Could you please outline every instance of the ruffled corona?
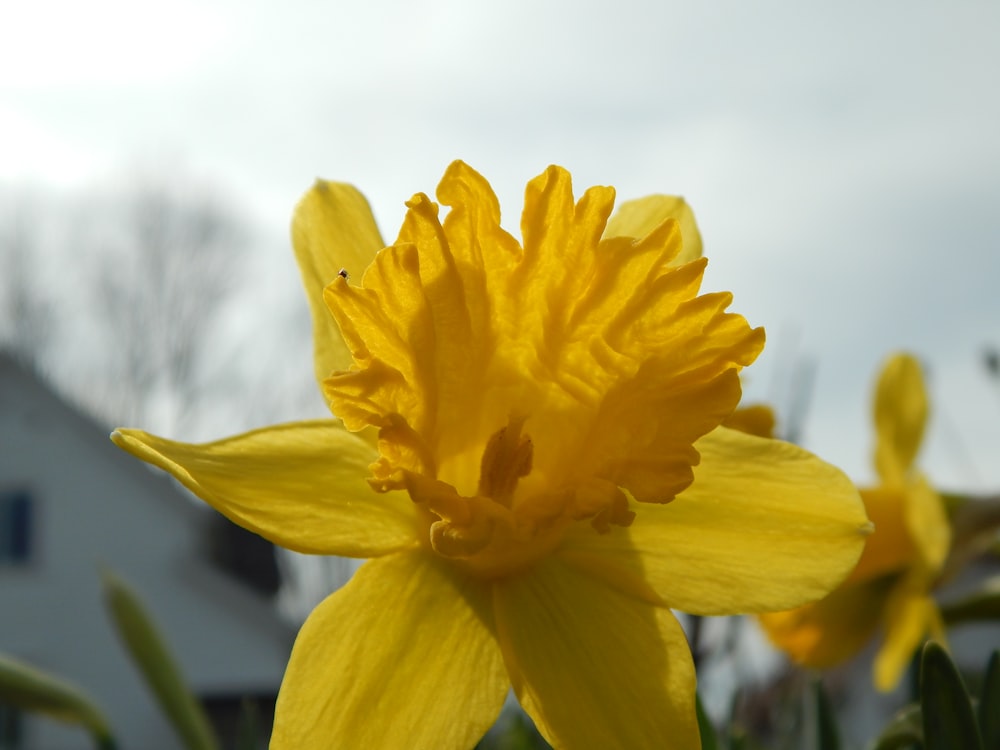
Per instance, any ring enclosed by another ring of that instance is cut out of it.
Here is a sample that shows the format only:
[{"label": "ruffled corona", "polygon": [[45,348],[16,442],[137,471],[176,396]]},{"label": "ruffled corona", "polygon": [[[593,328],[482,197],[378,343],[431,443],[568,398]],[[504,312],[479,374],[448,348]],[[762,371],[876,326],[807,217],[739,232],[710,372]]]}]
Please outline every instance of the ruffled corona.
[{"label": "ruffled corona", "polygon": [[523,245],[501,228],[498,201],[484,178],[459,161],[447,171],[438,189],[439,200],[451,209],[442,223],[435,203],[421,193],[413,198],[396,243],[380,251],[357,287],[339,275],[325,290],[325,299],[353,356],[355,367],[334,374],[323,384],[332,408],[351,430],[378,428],[380,460],[373,466],[372,486],[381,491],[404,488],[427,513],[429,543],[443,556],[468,559],[479,570],[504,572],[549,550],[567,524],[588,519],[598,532],[633,519],[626,492],[639,502],[667,503],[690,483],[698,455],[691,445],[730,414],[740,399],[739,369],[753,361],[763,346],[763,329],[751,329],[741,316],[725,313],[730,294],[698,294],[705,261],[675,262],[682,249],[680,228],[673,219],[660,222],[644,238],[603,237],[614,202],[614,189],[595,186],[574,203],[569,173],[553,166],[529,184],[522,221]]}]

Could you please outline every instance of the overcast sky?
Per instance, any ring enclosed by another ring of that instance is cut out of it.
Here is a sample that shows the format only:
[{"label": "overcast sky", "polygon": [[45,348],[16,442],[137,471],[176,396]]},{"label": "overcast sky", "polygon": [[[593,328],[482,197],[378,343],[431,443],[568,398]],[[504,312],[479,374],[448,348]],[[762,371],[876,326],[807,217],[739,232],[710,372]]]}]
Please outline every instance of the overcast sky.
[{"label": "overcast sky", "polygon": [[300,292],[284,238],[292,207],[316,176],[354,182],[368,194],[387,241],[395,236],[406,199],[417,190],[431,193],[448,162],[460,157],[488,176],[500,195],[508,228],[516,232],[524,183],[551,162],[571,169],[577,188],[612,183],[622,199],[657,192],[684,194],[696,210],[710,262],[705,288],[734,291],[734,310],[769,330],[769,350],[747,374],[749,395],[786,403],[790,367],[801,357],[815,362],[816,380],[803,442],[862,481],[871,479],[869,397],[877,365],[892,349],[909,348],[928,364],[935,410],[923,464],[939,485],[1000,490],[1000,385],[987,380],[982,362],[983,347],[1000,345],[1000,87],[1000,4],[992,0],[941,2],[636,2],[451,1],[283,2],[93,0],[85,2],[0,3],[0,183],[49,189],[92,185],[136,164],[181,170],[226,190],[276,241],[247,297],[242,332],[273,324],[276,315],[258,302],[298,308]]}]

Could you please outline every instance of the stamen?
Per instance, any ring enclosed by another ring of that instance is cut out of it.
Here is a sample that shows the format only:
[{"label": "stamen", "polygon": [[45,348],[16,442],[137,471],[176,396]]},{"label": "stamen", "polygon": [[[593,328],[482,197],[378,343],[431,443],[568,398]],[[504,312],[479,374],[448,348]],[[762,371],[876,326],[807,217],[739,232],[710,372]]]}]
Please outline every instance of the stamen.
[{"label": "stamen", "polygon": [[484,497],[488,497],[507,508],[511,507],[514,493],[519,479],[530,474],[533,458],[533,446],[530,436],[520,434],[526,417],[511,415],[507,426],[502,428],[491,436],[483,453],[478,495]]},{"label": "stamen", "polygon": [[565,528],[573,522],[588,520],[598,533],[608,533],[613,526],[629,526],[636,515],[629,508],[629,499],[620,487],[607,480],[592,479],[579,484],[514,500],[519,480],[531,473],[534,450],[531,438],[522,432],[527,416],[512,415],[507,423],[490,436],[483,450],[478,490],[474,496],[463,496],[448,482],[408,470],[390,471],[391,466],[378,466],[386,474],[382,483],[405,487],[413,500],[428,512],[430,546],[440,555],[462,562],[479,575],[502,576],[531,564],[556,546]]}]

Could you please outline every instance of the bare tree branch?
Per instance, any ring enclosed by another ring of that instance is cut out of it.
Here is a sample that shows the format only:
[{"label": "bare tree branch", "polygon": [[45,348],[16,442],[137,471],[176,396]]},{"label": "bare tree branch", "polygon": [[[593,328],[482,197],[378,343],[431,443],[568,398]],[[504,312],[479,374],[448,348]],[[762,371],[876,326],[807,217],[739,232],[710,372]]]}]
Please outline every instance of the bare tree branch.
[{"label": "bare tree branch", "polygon": [[0,214],[0,275],[0,347],[7,349],[24,364],[36,367],[52,336],[54,320],[50,304],[44,299],[35,280],[34,267],[39,251],[39,236],[32,228],[37,225],[37,211],[26,195],[15,195],[2,202],[3,210]]}]

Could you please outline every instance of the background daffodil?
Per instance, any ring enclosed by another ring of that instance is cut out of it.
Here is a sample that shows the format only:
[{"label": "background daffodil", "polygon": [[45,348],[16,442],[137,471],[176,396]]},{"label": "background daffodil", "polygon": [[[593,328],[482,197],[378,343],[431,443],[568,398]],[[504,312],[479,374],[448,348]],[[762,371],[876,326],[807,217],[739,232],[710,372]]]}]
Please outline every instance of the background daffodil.
[{"label": "background daffodil", "polygon": [[927,420],[928,402],[919,363],[909,354],[895,354],[886,361],[877,384],[874,401],[876,437],[874,461],[880,482],[876,487],[860,490],[866,509],[875,526],[857,566],[844,584],[823,600],[792,611],[761,615],[760,621],[771,640],[800,664],[818,668],[830,667],[859,652],[880,626],[885,636],[874,664],[874,684],[882,691],[894,689],[918,646],[929,636],[943,643],[944,631],[940,613],[930,593],[940,573],[950,548],[951,530],[941,498],[914,466]]},{"label": "background daffodil", "polygon": [[520,242],[501,228],[498,201],[486,180],[462,162],[451,164],[436,192],[448,215],[422,193],[412,198],[397,240],[385,249],[365,199],[351,186],[319,181],[297,207],[292,238],[313,312],[317,379],[337,419],[276,426],[205,445],[184,444],[125,429],[112,435],[117,445],[166,470],[231,519],[285,547],[305,552],[370,558],[347,585],[320,603],[300,630],[279,696],[272,743],[275,748],[471,748],[496,719],[510,685],[545,737],[558,748],[698,748],[694,705],[695,674],[684,634],[669,607],[707,615],[784,609],[817,599],[837,585],[856,562],[869,524],[853,485],[837,470],[795,446],[718,427],[740,401],[739,369],[753,361],[763,346],[763,332],[726,310],[730,294],[698,294],[705,263],[690,212],[682,201],[659,196],[630,204],[609,221],[615,196],[612,188],[592,187],[576,201],[567,171],[553,166],[527,184]]}]

